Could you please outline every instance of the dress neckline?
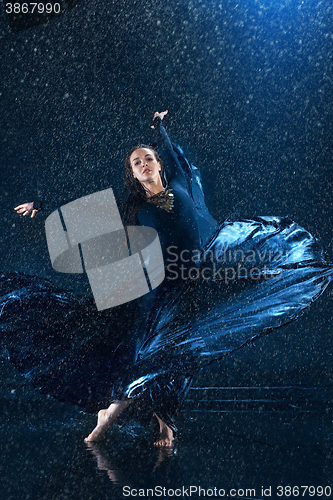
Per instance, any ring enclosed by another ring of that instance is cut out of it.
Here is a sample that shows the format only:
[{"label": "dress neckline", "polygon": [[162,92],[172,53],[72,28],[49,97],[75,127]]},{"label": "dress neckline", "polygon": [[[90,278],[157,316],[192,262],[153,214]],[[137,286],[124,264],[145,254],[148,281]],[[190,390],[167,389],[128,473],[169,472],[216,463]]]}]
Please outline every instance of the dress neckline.
[{"label": "dress neckline", "polygon": [[161,192],[157,193],[150,197],[146,199],[146,202],[154,205],[161,209],[165,210],[168,212],[173,212],[174,204],[174,195],[170,187],[165,187]]}]

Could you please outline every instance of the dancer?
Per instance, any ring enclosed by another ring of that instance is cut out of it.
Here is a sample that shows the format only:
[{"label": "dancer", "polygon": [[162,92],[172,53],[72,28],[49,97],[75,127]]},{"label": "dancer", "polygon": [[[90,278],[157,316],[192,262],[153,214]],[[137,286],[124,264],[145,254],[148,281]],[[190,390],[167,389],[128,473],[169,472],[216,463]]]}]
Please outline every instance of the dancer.
[{"label": "dancer", "polygon": [[[42,339],[35,317],[24,342],[32,347],[19,355],[17,347],[22,337],[15,338],[12,327],[3,337],[3,344],[15,353],[11,360],[41,392],[51,394],[58,399],[80,405],[88,411],[99,409],[97,425],[85,441],[97,441],[103,439],[109,427],[124,410],[135,402],[147,412],[156,414],[160,429],[160,438],[154,443],[158,446],[172,446],[176,429],[175,418],[190,386],[194,374],[203,367],[222,358],[259,337],[295,319],[326,288],[333,276],[333,267],[326,263],[319,245],[308,232],[286,217],[257,217],[218,224],[209,213],[205,204],[198,169],[190,164],[179,147],[171,143],[162,124],[167,111],[154,115],[154,125],[158,138],[158,151],[147,145],[136,146],[127,154],[125,165],[125,187],[129,194],[123,211],[124,222],[129,225],[136,224],[155,228],[158,232],[164,258],[166,277],[160,286],[142,297],[122,306],[100,313],[80,304],[67,294],[54,289],[51,284],[38,280],[31,283],[27,277],[12,278],[11,290],[19,290],[27,300],[29,311],[33,311],[36,295],[41,302],[46,300],[59,319],[56,326],[42,318],[48,332],[52,331],[53,354],[49,341]],[[33,217],[43,208],[42,204],[27,203],[14,208],[19,213]],[[34,348],[39,341],[45,346],[43,360]],[[64,326],[71,331],[71,343],[60,333]],[[61,308],[67,310],[65,319],[58,316]],[[6,295],[5,305],[14,301]]]}]

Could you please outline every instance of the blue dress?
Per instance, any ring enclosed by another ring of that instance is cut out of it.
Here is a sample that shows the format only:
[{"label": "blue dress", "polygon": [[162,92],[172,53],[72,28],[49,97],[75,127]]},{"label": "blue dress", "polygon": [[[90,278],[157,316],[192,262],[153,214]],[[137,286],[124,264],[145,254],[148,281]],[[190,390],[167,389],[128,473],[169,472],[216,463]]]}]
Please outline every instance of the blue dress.
[{"label": "blue dress", "polygon": [[159,138],[159,151],[165,166],[167,185],[166,192],[140,204],[136,223],[154,228],[158,231],[167,275],[161,285],[139,299],[104,311],[97,311],[91,301],[78,300],[68,292],[60,290],[47,280],[17,273],[3,274],[0,280],[1,311],[0,336],[1,345],[7,349],[11,361],[39,392],[49,394],[61,401],[68,401],[90,412],[106,407],[114,400],[137,399],[138,405],[145,413],[154,412],[175,430],[174,419],[190,386],[193,375],[201,368],[218,360],[247,344],[298,317],[326,288],[333,276],[333,267],[325,262],[321,248],[307,231],[288,218],[267,216],[225,222],[219,225],[209,213],[205,204],[199,171],[188,161],[179,147],[171,143],[160,121],[157,125]]}]

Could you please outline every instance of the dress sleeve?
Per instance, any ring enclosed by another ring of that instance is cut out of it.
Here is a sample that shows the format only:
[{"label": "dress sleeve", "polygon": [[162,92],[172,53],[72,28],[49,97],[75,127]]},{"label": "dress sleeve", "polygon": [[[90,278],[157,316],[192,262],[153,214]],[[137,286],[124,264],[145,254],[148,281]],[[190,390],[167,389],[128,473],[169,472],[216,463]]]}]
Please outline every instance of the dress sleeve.
[{"label": "dress sleeve", "polygon": [[167,176],[168,183],[177,183],[178,186],[181,186],[188,192],[192,199],[197,212],[197,218],[200,236],[201,241],[203,245],[210,239],[219,226],[210,213],[206,205],[203,190],[200,173],[198,169],[188,161],[180,147],[174,144],[172,144],[164,128],[161,124],[161,119],[154,120],[154,126],[159,136],[158,151],[160,153],[164,163]]},{"label": "dress sleeve", "polygon": [[44,200],[40,200],[34,201],[33,205],[34,206],[32,207],[38,211],[46,210],[44,211],[53,211],[58,210],[61,206],[69,203],[74,200],[72,199],[70,200],[65,200],[60,202],[60,203],[49,201]]},{"label": "dress sleeve", "polygon": [[188,189],[188,180],[186,174],[190,174],[190,172],[185,172],[179,157],[179,152],[177,146],[173,145],[170,140],[165,129],[162,124],[162,120],[158,117],[154,119],[154,127],[157,133],[157,146],[158,152],[162,158],[166,173],[168,183],[175,182],[181,184]]}]

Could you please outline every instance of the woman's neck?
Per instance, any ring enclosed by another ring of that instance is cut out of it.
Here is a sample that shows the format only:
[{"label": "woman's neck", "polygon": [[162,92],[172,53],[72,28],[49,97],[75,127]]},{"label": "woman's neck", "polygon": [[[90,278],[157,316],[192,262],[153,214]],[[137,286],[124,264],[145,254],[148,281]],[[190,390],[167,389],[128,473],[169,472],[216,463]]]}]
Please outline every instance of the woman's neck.
[{"label": "woman's neck", "polygon": [[161,180],[158,181],[160,182],[154,183],[156,182],[146,183],[142,183],[144,188],[145,189],[147,198],[148,198],[157,194],[163,191],[164,188]]}]

